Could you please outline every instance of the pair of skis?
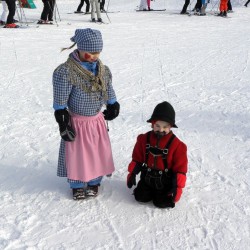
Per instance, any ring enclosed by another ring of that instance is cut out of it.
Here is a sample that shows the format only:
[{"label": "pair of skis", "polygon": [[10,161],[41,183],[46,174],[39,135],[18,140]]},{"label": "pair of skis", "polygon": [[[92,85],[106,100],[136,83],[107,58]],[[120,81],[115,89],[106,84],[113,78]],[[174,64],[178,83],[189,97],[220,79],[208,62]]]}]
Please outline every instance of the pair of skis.
[{"label": "pair of skis", "polygon": [[[88,15],[92,13],[90,12],[86,12],[88,13],[84,12],[70,12],[66,14],[73,14],[84,15]],[[105,13],[103,14],[107,13],[109,14],[110,13],[118,13],[121,11],[104,11],[100,13]]]},{"label": "pair of skis", "polygon": [[90,20],[91,23],[100,24],[98,25],[105,24],[110,24],[108,23],[103,21],[99,22],[101,21],[94,21]]},{"label": "pair of skis", "polygon": [[162,11],[166,11],[166,9],[155,9],[145,10],[147,9],[143,10],[136,9],[136,12],[149,12]]}]

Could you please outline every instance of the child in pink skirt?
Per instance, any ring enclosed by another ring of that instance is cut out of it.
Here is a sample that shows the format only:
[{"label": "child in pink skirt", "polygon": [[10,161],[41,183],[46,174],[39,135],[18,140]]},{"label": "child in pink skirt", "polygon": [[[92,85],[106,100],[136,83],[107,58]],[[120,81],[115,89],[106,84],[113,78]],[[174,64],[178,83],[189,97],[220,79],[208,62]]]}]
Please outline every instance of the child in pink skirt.
[{"label": "child in pink skirt", "polygon": [[[101,33],[97,30],[88,28],[86,29],[77,29],[74,36],[71,39],[74,43],[69,49],[77,44],[77,49],[70,54],[66,62],[58,66],[53,75],[53,95],[54,99],[53,106],[55,110],[55,118],[59,125],[60,134],[62,138],[59,153],[58,168],[57,175],[61,177],[67,177],[70,185],[73,191],[73,199],[78,200],[91,196],[96,196],[103,176],[107,175],[111,175],[114,169],[110,140],[106,126],[105,120],[112,120],[119,115],[120,106],[116,99],[116,96],[112,84],[112,76],[108,67],[102,64],[99,56],[103,48],[103,42]],[[101,112],[103,105],[107,105],[105,111]]]}]

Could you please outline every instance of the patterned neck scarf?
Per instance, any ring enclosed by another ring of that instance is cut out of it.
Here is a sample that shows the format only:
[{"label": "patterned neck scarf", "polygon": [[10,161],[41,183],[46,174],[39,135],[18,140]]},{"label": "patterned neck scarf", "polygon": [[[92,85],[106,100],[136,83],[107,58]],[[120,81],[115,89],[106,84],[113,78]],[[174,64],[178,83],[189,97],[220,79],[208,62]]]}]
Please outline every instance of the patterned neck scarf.
[{"label": "patterned neck scarf", "polygon": [[68,59],[65,64],[69,70],[68,79],[73,85],[78,86],[85,92],[89,93],[96,94],[100,91],[105,101],[108,100],[107,89],[107,87],[104,81],[104,76],[105,68],[100,59],[97,60],[97,65],[98,71],[96,75],[84,68],[80,63],[81,62],[78,55],[77,50],[70,54],[70,55]]}]

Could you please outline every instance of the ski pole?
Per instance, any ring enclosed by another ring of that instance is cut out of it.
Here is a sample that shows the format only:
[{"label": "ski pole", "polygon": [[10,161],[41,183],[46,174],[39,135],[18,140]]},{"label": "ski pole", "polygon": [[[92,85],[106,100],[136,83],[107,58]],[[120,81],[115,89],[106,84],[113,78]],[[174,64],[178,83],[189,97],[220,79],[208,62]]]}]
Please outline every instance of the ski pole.
[{"label": "ski pole", "polygon": [[110,1],[111,0],[108,0],[107,9],[106,7],[106,12],[108,12]]},{"label": "ski pole", "polygon": [[22,5],[22,4],[20,0],[18,0],[20,13],[21,18],[21,22],[23,22],[22,19],[23,21],[23,17],[24,19],[24,24],[25,22],[27,27],[28,25],[27,19]]},{"label": "ski pole", "polygon": [[58,7],[56,2],[55,5],[58,15],[59,19],[60,22],[61,20]]},{"label": "ski pole", "polygon": [[108,19],[111,24],[111,21],[108,15],[107,11],[105,12]]},{"label": "ski pole", "polygon": [[108,0],[107,9],[106,7],[106,12],[105,12],[108,19],[111,24],[111,21],[108,15],[108,11],[110,2],[110,0]]},{"label": "ski pole", "polygon": [[[215,5],[212,5],[211,11],[213,11],[215,6],[218,4],[219,6],[219,1],[218,1],[213,4]],[[218,9],[218,8],[217,7],[217,9]]]},{"label": "ski pole", "polygon": [[[53,10],[52,7],[49,1],[48,2],[50,10],[53,14],[53,16],[55,20],[56,25],[59,26],[57,21],[56,12],[55,10],[54,12],[55,6],[54,4],[53,8],[54,6]],[[56,4],[56,3],[55,2],[55,4]]]},{"label": "ski pole", "polygon": [[20,9],[20,3],[18,0],[18,7],[16,3],[16,9],[19,22],[20,21],[22,21],[22,17],[21,16],[20,17],[21,13],[19,13]]},{"label": "ski pole", "polygon": [[[107,8],[105,12],[105,13],[109,21],[110,24],[111,22],[111,21],[107,13],[108,12],[109,2],[108,0],[108,2]],[[99,2],[100,5],[100,1],[102,0],[97,1]]]}]

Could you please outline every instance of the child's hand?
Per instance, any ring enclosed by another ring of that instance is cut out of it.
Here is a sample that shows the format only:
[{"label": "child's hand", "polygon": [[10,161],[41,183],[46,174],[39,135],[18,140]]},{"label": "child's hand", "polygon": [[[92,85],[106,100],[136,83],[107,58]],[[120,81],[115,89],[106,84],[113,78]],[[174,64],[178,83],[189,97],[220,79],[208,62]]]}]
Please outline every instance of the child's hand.
[{"label": "child's hand", "polygon": [[119,114],[120,108],[120,104],[117,102],[113,103],[115,104],[109,104],[107,105],[107,109],[103,111],[105,121],[106,120],[112,120],[116,118]]},{"label": "child's hand", "polygon": [[127,177],[127,186],[128,188],[132,188],[133,185],[137,186],[136,185],[136,175],[133,173],[129,173]]},{"label": "child's hand", "polygon": [[63,140],[66,141],[70,141],[68,142],[74,141],[75,137],[75,132],[68,124],[65,129],[64,129],[62,132],[60,128],[60,134]]},{"label": "child's hand", "polygon": [[67,109],[59,109],[61,110],[56,110],[54,114],[56,120],[59,125],[60,134],[63,140],[66,141],[74,141],[75,137],[75,132],[71,126],[70,125],[70,115]]},{"label": "child's hand", "polygon": [[134,161],[131,161],[128,167],[129,175],[128,173],[127,180],[127,184],[128,188],[132,188],[133,185],[137,186],[136,185],[136,175],[140,173],[142,168],[142,164],[139,163]]}]

